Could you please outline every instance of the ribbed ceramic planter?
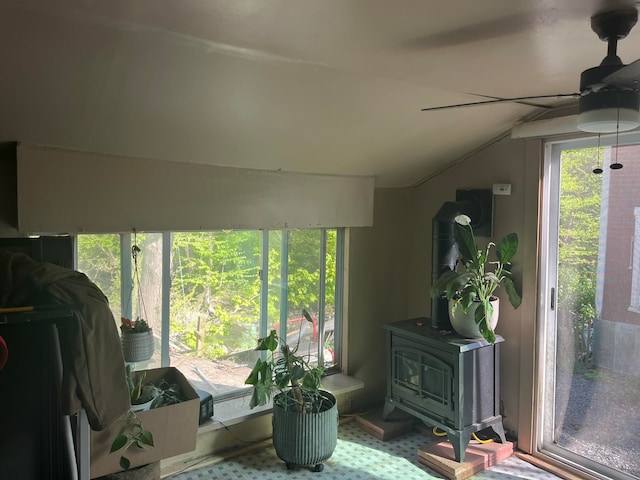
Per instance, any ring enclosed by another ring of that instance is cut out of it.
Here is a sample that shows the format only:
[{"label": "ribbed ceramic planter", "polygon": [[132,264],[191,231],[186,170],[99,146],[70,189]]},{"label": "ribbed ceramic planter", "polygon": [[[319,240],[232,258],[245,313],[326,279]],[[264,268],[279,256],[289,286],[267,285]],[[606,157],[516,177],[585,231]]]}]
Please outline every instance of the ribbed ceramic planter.
[{"label": "ribbed ceramic planter", "polygon": [[[449,309],[450,319],[453,329],[461,336],[467,338],[483,338],[475,321],[475,312],[479,302],[474,302],[468,307],[466,314],[463,310],[459,302],[451,300],[449,304]],[[489,324],[494,330],[498,322],[499,314],[499,300],[497,297],[490,302],[493,307],[493,313],[488,320]]]},{"label": "ribbed ceramic planter", "polygon": [[337,444],[338,422],[338,414],[336,398],[330,393],[323,390],[322,394],[326,397],[325,405],[327,409],[319,413],[313,413],[301,414],[294,411],[287,411],[277,405],[277,399],[283,394],[279,394],[274,398],[273,417],[273,443],[278,457],[286,463],[288,468],[298,465],[313,465],[317,471],[322,471],[322,462],[330,458]]},{"label": "ribbed ceramic planter", "polygon": [[140,362],[149,360],[152,356],[154,351],[154,340],[152,331],[151,330],[147,332],[122,334],[121,341],[123,352],[125,362]]}]

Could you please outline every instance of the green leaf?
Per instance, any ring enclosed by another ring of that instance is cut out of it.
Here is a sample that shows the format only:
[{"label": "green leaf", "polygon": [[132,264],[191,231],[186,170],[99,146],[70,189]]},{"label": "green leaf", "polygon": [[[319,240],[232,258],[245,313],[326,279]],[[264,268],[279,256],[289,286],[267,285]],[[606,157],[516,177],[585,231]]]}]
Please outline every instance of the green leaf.
[{"label": "green leaf", "polygon": [[518,248],[518,237],[517,233],[510,233],[504,237],[496,247],[496,255],[499,261],[504,264],[508,264],[516,253]]},{"label": "green leaf", "polygon": [[123,456],[121,456],[120,459],[119,464],[122,469],[127,470],[130,468],[130,463],[129,459]]},{"label": "green leaf", "polygon": [[303,367],[299,365],[294,365],[292,369],[291,370],[291,381],[295,381],[299,380],[303,378],[305,374],[305,371]]},{"label": "green leaf", "polygon": [[485,339],[490,343],[495,343],[496,338],[495,334],[493,330],[487,321],[487,312],[490,317],[493,310],[491,305],[487,302],[488,308],[489,306],[489,311],[485,310],[485,305],[483,301],[478,306],[475,312],[475,316],[474,320],[478,326],[480,332]]},{"label": "green leaf", "polygon": [[147,430],[144,430],[140,435],[138,441],[138,447],[141,444],[148,447],[154,447],[154,443],[153,436],[151,432]]},{"label": "green leaf", "polygon": [[245,381],[245,384],[255,385],[259,380],[259,373],[261,369],[262,364],[264,363],[261,359],[257,359],[256,363],[254,367]]},{"label": "green leaf", "polygon": [[263,351],[267,350],[272,352],[276,350],[278,346],[278,339],[276,330],[272,330],[268,336],[258,340],[258,344],[255,350],[259,351]]},{"label": "green leaf", "polygon": [[433,284],[430,291],[432,298],[437,298],[443,294],[447,292],[447,289],[450,282],[455,279],[460,275],[459,273],[454,271],[449,270],[440,275],[440,276]]},{"label": "green leaf", "polygon": [[110,450],[110,453],[113,453],[121,449],[127,444],[127,440],[128,440],[126,436],[122,434],[121,434],[116,437],[112,443]]},{"label": "green leaf", "polygon": [[456,242],[460,255],[465,263],[472,261],[476,258],[478,250],[477,244],[474,237],[473,232],[470,226],[465,226],[455,223],[455,232]]},{"label": "green leaf", "polygon": [[509,277],[505,277],[503,281],[504,286],[506,291],[508,295],[509,300],[513,307],[517,309],[521,305],[522,299],[515,286],[512,279]]}]

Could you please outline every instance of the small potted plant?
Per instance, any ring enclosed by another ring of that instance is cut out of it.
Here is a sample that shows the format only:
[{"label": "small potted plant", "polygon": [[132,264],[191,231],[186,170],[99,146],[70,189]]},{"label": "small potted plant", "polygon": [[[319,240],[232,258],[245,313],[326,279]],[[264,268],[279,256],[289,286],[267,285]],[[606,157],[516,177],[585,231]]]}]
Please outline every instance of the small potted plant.
[{"label": "small potted plant", "polygon": [[[498,319],[499,299],[493,294],[499,286],[504,285],[510,302],[515,309],[521,304],[521,296],[514,285],[511,274],[511,260],[518,250],[518,237],[516,233],[507,234],[497,245],[490,241],[485,249],[479,249],[471,225],[471,219],[465,215],[455,216],[454,224],[456,243],[458,248],[459,260],[465,271],[448,271],[442,274],[431,287],[431,295],[434,299],[444,295],[448,299],[450,319],[454,330],[462,336],[473,338],[482,337],[490,343],[494,343],[496,339],[494,329]],[[490,248],[495,245],[496,261],[489,261]]]},{"label": "small potted plant", "polygon": [[145,320],[139,317],[134,321],[121,316],[121,323],[120,327],[121,333],[121,342],[125,362],[140,362],[149,360],[152,356],[154,351],[154,341],[152,329]]},{"label": "small potted plant", "polygon": [[[292,347],[283,342],[279,337],[276,330],[272,330],[268,336],[258,340],[257,351],[266,352],[266,359],[258,359],[245,383],[254,386],[249,408],[267,404],[273,393],[273,442],[277,454],[286,464],[287,468],[292,468],[296,465],[313,465],[316,472],[323,469],[323,462],[331,456],[337,444],[337,427],[338,415],[336,398],[330,393],[321,389],[321,378],[324,372],[324,367],[311,365],[306,357],[297,355],[297,347]],[[303,309],[303,315],[307,321],[314,322],[308,312]]]},{"label": "small potted plant", "polygon": [[140,411],[152,408],[152,404],[162,393],[161,389],[152,383],[145,384],[146,372],[133,372],[131,365],[127,364],[126,367],[126,377],[130,395],[131,411]]}]

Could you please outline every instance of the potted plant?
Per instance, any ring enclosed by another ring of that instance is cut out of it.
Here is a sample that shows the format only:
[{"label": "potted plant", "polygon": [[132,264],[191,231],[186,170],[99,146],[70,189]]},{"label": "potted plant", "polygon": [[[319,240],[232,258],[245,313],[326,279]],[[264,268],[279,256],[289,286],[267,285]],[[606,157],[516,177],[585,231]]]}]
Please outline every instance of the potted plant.
[{"label": "potted plant", "polygon": [[121,323],[120,327],[121,333],[121,341],[125,362],[140,362],[149,360],[153,354],[154,348],[154,341],[152,329],[145,320],[139,317],[134,321],[121,316]]},{"label": "potted plant", "polygon": [[[444,294],[449,301],[449,311],[453,327],[461,336],[481,337],[493,344],[496,339],[494,331],[499,307],[498,298],[493,295],[499,286],[503,285],[514,308],[518,308],[521,303],[521,296],[514,285],[511,275],[511,260],[518,250],[518,237],[516,233],[507,234],[497,245],[490,241],[485,249],[478,248],[469,216],[463,215],[455,216],[454,228],[460,263],[465,271],[448,271],[442,274],[431,287],[431,296],[435,299]],[[495,245],[496,261],[489,261],[490,248]]]},{"label": "potted plant", "polygon": [[[321,389],[321,380],[324,370],[323,366],[311,366],[307,358],[297,355],[297,347],[292,347],[283,342],[279,337],[276,330],[272,330],[268,336],[259,339],[256,351],[266,352],[266,358],[259,358],[245,382],[253,387],[250,408],[267,404],[273,393],[273,442],[277,454],[286,464],[287,468],[292,468],[296,465],[313,465],[316,472],[323,469],[323,462],[331,456],[337,444],[337,401],[331,393]],[[314,322],[308,312],[303,309],[303,315],[307,321]]]},{"label": "potted plant", "polygon": [[140,411],[152,408],[152,403],[162,394],[162,390],[152,383],[143,384],[146,377],[146,372],[133,372],[131,365],[127,364],[126,367],[126,377],[130,395],[131,411]]}]

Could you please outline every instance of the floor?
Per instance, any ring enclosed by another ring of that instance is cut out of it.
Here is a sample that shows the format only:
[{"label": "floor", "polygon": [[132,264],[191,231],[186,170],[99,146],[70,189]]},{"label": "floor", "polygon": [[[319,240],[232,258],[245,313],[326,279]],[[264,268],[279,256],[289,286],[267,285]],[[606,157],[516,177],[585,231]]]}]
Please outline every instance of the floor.
[{"label": "floor", "polygon": [[[298,467],[293,470],[287,470],[284,464],[277,456],[272,447],[266,447],[214,464],[205,466],[164,478],[172,480],[200,480],[215,479],[252,480],[257,478],[269,480],[273,479],[360,480],[370,479],[407,480],[441,479],[443,477],[418,463],[417,449],[431,440],[417,431],[405,434],[397,439],[381,441],[362,430],[355,422],[340,424],[338,444],[331,458],[326,461],[322,472],[318,473],[307,467]],[[501,479],[556,480],[560,478],[537,468],[514,456],[471,477],[473,479]]]}]

